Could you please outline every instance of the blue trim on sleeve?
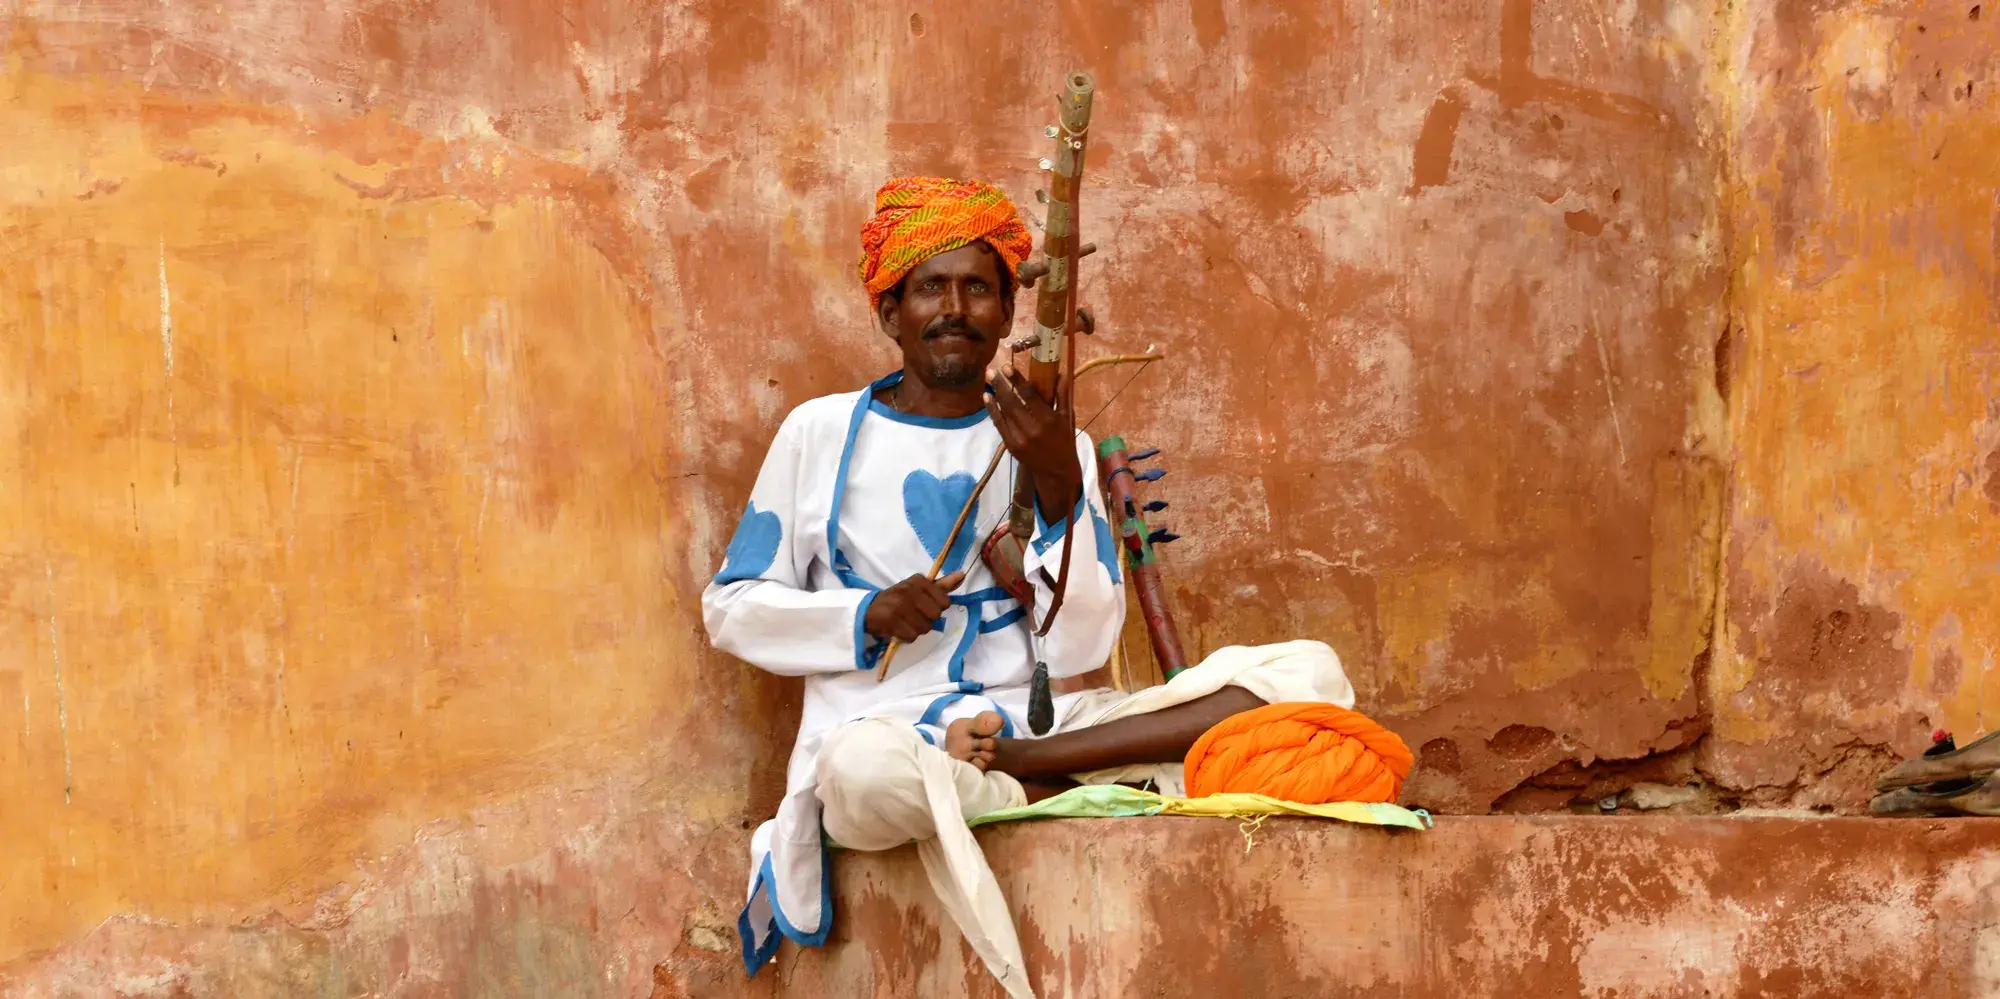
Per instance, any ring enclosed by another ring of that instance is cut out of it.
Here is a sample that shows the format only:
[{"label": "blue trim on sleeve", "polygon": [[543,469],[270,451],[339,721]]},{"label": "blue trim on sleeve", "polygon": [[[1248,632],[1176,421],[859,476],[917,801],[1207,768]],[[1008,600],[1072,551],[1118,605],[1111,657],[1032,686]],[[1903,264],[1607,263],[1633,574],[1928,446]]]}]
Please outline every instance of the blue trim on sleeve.
[{"label": "blue trim on sleeve", "polygon": [[920,724],[912,725],[921,737],[930,745],[934,748],[938,746],[937,740],[926,727]]},{"label": "blue trim on sleeve", "polygon": [[878,591],[870,591],[863,595],[857,607],[853,631],[855,646],[855,669],[860,670],[872,669],[881,654],[881,647],[867,634],[864,626],[866,615],[873,600],[878,595]]},{"label": "blue trim on sleeve", "polygon": [[[1045,554],[1050,547],[1063,540],[1065,533],[1065,525],[1060,522],[1052,525],[1044,520],[1038,504],[1036,504],[1037,534],[1033,541],[1033,546],[1038,556]],[[1092,515],[1087,506],[1088,491],[1086,488],[1080,496],[1073,516],[1079,522]]]}]

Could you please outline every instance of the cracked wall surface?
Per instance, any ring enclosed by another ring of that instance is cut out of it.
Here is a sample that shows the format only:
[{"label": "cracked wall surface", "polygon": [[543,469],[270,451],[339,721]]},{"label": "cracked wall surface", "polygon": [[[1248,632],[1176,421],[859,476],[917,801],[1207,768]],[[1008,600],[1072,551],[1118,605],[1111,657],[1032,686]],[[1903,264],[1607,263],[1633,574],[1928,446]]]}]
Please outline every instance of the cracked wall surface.
[{"label": "cracked wall surface", "polygon": [[1953,729],[1963,740],[2000,720],[2000,690],[1988,690],[2000,644],[2000,291],[2000,190],[1990,166],[2000,152],[2000,34],[1993,13],[1976,3],[1769,3],[1742,3],[1734,13],[1732,67],[1723,101],[1732,152],[1727,200],[1733,256],[1729,428],[1734,447],[1720,649],[1709,678],[1713,734],[1703,764],[1717,782],[1743,789],[1747,801],[1853,810],[1882,766],[1923,747],[1933,725]]},{"label": "cracked wall surface", "polygon": [[[1596,999],[1865,996],[1875,999],[1976,999],[2000,990],[1992,956],[1998,943],[2000,823],[1948,821],[1897,823],[1867,819],[1520,817],[1445,818],[1424,834],[1274,820],[1247,834],[1232,823],[1170,817],[1141,823],[1029,823],[983,830],[980,837],[1016,917],[1032,983],[1044,996],[1305,996],[1351,999],[1391,996],[1575,996]],[[772,974],[782,996],[943,995],[998,999],[1003,994],[930,894],[913,849],[846,859],[836,900],[852,923],[828,948],[782,953]],[[1205,858],[1201,866],[1159,862],[1177,856]],[[885,938],[909,941],[899,948],[868,945]]]},{"label": "cracked wall surface", "polygon": [[782,412],[892,366],[854,282],[855,235],[875,185],[894,172],[982,174],[1029,204],[1053,80],[1080,64],[1101,84],[1084,221],[1102,247],[1084,287],[1106,351],[1161,344],[1174,366],[1141,376],[1094,430],[1165,448],[1175,531],[1165,564],[1189,650],[1313,636],[1340,651],[1364,706],[1421,748],[1406,800],[1444,812],[1549,811],[1646,784],[1700,786],[1696,809],[1768,804],[1853,810],[1871,769],[1939,723],[1978,729],[1999,630],[2000,418],[1992,392],[2000,235],[1992,185],[1994,20],[1950,4],[1506,0],[966,6],[585,0],[185,4],[22,0],[0,9],[0,468],[0,870],[0,994],[38,996],[710,994],[744,994],[731,927],[749,829],[776,805],[798,692],[705,649],[693,608]]}]

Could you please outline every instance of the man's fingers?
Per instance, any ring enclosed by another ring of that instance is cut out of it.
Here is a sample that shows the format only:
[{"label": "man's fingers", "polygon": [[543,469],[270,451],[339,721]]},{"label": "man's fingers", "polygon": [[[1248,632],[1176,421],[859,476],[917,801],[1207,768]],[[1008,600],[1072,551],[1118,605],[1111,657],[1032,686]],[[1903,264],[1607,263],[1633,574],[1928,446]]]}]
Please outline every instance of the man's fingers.
[{"label": "man's fingers", "polygon": [[901,608],[896,620],[898,625],[903,631],[903,639],[906,643],[915,641],[930,631],[933,617],[925,614],[918,608],[911,606]]},{"label": "man's fingers", "polygon": [[962,584],[966,576],[966,570],[960,570],[938,580],[937,585],[940,589],[948,593]]},{"label": "man's fingers", "polygon": [[1030,399],[1039,397],[1023,374],[1016,370],[1011,370],[1006,373],[1004,380],[1009,388],[1013,390],[1014,399],[1021,403],[1027,403]]},{"label": "man's fingers", "polygon": [[1011,403],[1004,398],[1005,390],[1001,389],[987,394],[987,409],[1004,438],[1009,436],[1017,422],[1017,403]]},{"label": "man's fingers", "polygon": [[1052,412],[1052,407],[1046,402],[1021,373],[1010,370],[989,394],[1001,415],[1025,428],[1028,420],[1032,418],[1039,412]]},{"label": "man's fingers", "polygon": [[1025,376],[1018,372],[1009,372],[1006,381],[1014,397],[1011,401],[1012,407],[1024,415],[1053,412],[1053,404],[1042,397]]},{"label": "man's fingers", "polygon": [[950,597],[948,591],[942,587],[941,583],[927,583],[921,594],[921,606],[930,617],[934,618],[942,614],[946,608],[950,606]]},{"label": "man's fingers", "polygon": [[896,586],[904,592],[897,594],[902,603],[927,620],[936,617],[949,602],[948,593],[940,589],[940,582],[929,579],[926,575],[913,575]]},{"label": "man's fingers", "polygon": [[1029,438],[1021,421],[1018,409],[1004,407],[998,395],[988,395],[989,403],[987,408],[1008,452],[1018,457],[1028,444]]}]

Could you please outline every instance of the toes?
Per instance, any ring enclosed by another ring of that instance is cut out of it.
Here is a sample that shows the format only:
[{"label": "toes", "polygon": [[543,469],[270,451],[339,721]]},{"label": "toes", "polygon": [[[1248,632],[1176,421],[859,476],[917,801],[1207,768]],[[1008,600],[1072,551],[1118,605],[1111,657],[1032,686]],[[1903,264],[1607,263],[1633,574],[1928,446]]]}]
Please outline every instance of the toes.
[{"label": "toes", "polygon": [[950,723],[946,728],[946,735],[943,748],[950,756],[963,760],[969,760],[983,749],[990,749],[991,740],[979,738],[973,719],[960,719]]},{"label": "toes", "polygon": [[955,720],[946,725],[943,749],[950,756],[973,764],[985,771],[995,756],[997,749],[996,735],[1004,726],[1004,717],[994,712],[985,712],[974,717]]}]

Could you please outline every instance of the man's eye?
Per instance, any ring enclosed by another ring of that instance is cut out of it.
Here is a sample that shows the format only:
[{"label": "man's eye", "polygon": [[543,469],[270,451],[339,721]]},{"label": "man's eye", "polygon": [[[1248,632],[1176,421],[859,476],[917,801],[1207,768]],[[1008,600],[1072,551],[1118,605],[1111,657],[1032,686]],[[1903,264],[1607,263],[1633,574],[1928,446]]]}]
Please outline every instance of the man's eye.
[{"label": "man's eye", "polygon": [[969,286],[971,291],[975,293],[983,294],[989,291],[989,287],[982,281],[972,281]]},{"label": "man's eye", "polygon": [[921,289],[926,292],[931,293],[936,293],[942,291],[942,282],[934,279],[925,281],[921,285]]}]

